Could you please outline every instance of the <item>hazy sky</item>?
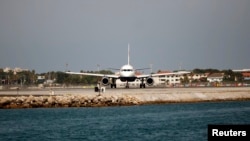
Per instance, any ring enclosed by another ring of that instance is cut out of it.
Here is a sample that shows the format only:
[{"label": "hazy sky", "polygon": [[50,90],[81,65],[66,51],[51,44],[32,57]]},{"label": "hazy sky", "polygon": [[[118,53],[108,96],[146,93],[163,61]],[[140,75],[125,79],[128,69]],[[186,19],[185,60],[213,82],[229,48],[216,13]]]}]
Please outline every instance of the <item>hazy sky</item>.
[{"label": "hazy sky", "polygon": [[72,71],[89,70],[97,70],[97,64],[99,64],[101,69],[114,68],[118,68],[127,63],[127,47],[130,42],[130,62],[136,68],[140,68],[149,67],[149,64],[153,64],[153,70],[178,70],[180,65],[182,69],[206,68],[229,69],[237,69],[250,68],[250,2],[249,0],[0,0],[0,68],[9,67],[18,67],[30,69],[34,69],[38,72],[57,71],[64,71],[67,62],[68,68]]}]

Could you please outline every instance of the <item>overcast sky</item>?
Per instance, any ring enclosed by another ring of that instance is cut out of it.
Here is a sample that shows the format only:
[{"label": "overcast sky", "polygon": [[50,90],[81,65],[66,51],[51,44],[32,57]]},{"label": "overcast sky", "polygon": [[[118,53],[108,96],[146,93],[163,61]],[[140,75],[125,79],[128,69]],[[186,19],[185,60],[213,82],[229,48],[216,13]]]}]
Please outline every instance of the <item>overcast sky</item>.
[{"label": "overcast sky", "polygon": [[114,68],[118,68],[127,63],[127,50],[128,42],[130,45],[130,63],[136,68],[142,68],[149,67],[149,64],[153,64],[153,70],[177,70],[181,67],[182,69],[191,70],[195,68],[237,69],[250,68],[250,2],[249,0],[0,0],[0,68],[9,67],[13,68],[18,67],[30,69],[34,69],[38,72],[57,71],[64,71],[67,62],[68,68],[72,71],[89,70],[97,70],[97,64],[99,64],[101,69]]}]

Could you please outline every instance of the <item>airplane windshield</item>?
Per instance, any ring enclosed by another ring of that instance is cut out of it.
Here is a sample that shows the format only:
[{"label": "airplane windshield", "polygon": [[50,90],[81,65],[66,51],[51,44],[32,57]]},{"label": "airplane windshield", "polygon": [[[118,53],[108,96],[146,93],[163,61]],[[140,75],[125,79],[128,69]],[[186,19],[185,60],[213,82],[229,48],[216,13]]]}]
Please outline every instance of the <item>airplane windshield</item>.
[{"label": "airplane windshield", "polygon": [[124,69],[121,71],[127,71],[131,72],[133,70],[129,69]]}]

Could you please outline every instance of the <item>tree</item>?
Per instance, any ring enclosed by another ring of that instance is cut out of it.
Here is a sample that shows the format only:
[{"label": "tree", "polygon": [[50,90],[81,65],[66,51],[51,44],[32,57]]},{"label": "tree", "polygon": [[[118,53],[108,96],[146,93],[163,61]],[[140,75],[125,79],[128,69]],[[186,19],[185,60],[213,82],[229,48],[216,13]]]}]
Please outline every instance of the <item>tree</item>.
[{"label": "tree", "polygon": [[195,69],[191,72],[200,74],[203,73],[216,73],[221,72],[219,70],[210,68],[208,69],[201,69],[197,68]]},{"label": "tree", "polygon": [[195,68],[192,72],[196,74],[206,73],[205,70],[196,68],[196,70]]},{"label": "tree", "polygon": [[0,78],[1,84],[6,84],[7,80],[7,74],[2,70],[4,69],[0,69]]},{"label": "tree", "polygon": [[244,79],[242,73],[238,72],[233,73],[235,74],[235,80],[239,82],[242,82]]},{"label": "tree", "polygon": [[185,74],[182,76],[184,77],[180,79],[181,83],[184,84],[189,83],[189,80],[187,74]]},{"label": "tree", "polygon": [[224,75],[223,81],[227,81],[231,82],[236,81],[241,82],[243,79],[243,75],[241,73],[237,72],[233,72],[233,71],[229,69],[230,70],[225,70],[221,71],[225,74]]},{"label": "tree", "polygon": [[67,83],[69,76],[70,75],[63,72],[58,71],[57,73],[56,71],[56,83],[62,84]]}]

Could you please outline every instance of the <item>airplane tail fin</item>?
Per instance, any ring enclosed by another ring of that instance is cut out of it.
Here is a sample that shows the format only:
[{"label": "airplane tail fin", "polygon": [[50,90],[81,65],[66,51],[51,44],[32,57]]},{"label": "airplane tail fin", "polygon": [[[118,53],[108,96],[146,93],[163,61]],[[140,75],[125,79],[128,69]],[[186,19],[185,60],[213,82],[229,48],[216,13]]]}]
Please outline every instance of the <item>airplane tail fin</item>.
[{"label": "airplane tail fin", "polygon": [[128,65],[130,65],[130,46],[128,42]]}]

